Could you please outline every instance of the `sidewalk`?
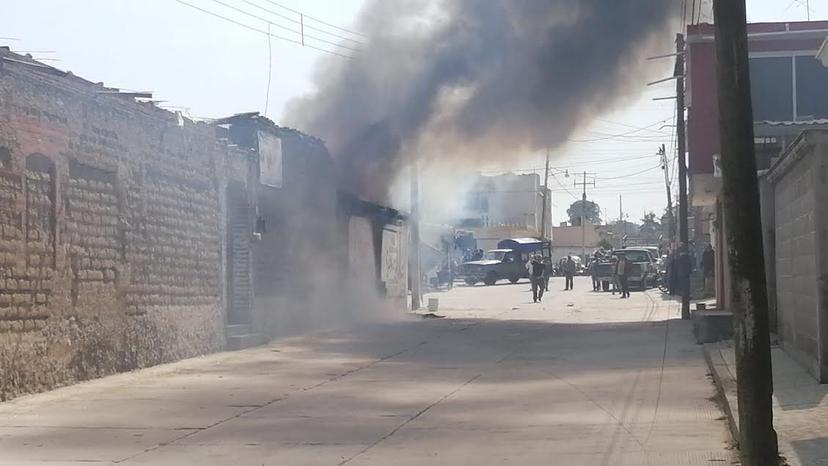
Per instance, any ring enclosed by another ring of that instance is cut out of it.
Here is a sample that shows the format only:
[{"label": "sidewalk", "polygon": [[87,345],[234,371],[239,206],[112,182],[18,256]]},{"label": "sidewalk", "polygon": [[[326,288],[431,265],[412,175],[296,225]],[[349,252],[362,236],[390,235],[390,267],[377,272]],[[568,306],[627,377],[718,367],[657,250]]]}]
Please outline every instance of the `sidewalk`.
[{"label": "sidewalk", "polygon": [[[779,347],[773,347],[772,357],[774,384],[774,422],[779,440],[780,454],[786,458],[791,466],[828,466],[828,385],[821,385]],[[735,374],[735,355],[732,341],[704,345],[706,356],[719,391],[723,393],[727,401],[725,408],[734,437],[738,437],[738,417]]]}]

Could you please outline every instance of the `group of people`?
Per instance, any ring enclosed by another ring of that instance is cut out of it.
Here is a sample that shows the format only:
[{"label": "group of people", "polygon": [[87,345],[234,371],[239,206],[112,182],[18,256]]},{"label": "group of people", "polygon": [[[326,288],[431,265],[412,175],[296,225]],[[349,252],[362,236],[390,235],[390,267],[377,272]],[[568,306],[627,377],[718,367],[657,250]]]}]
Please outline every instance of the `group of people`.
[{"label": "group of people", "polygon": [[[530,276],[533,295],[533,300],[536,304],[541,301],[545,292],[549,291],[549,278],[554,274],[554,265],[549,257],[544,258],[539,254],[531,257],[526,266]],[[577,267],[571,256],[568,256],[566,260],[561,263],[561,270],[565,277],[566,283],[565,290],[573,290],[573,280]]]},{"label": "group of people", "polygon": [[621,299],[625,299],[630,297],[629,284],[629,276],[630,268],[627,260],[624,254],[613,255],[599,249],[595,254],[589,264],[588,269],[590,276],[592,277],[593,291],[601,291],[601,282],[597,274],[597,265],[603,261],[609,261],[612,267],[612,271],[614,280],[613,287],[613,294],[619,290],[621,294]]},{"label": "group of people", "polygon": [[[668,252],[665,262],[666,283],[670,295],[679,295],[683,293],[683,286],[679,277],[684,273],[691,275],[698,270],[696,266],[697,264],[694,248],[691,241],[691,247],[682,244],[675,250]],[[704,296],[712,295],[714,286],[715,260],[715,253],[712,245],[708,243],[705,247],[700,260],[698,262],[703,279],[702,292]]]}]

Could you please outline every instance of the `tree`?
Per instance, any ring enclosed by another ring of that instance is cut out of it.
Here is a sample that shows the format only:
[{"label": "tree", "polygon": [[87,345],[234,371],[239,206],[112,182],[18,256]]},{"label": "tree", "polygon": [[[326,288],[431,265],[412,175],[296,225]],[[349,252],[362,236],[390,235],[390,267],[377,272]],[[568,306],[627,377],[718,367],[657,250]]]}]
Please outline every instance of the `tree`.
[{"label": "tree", "polygon": [[567,212],[570,219],[570,224],[575,225],[580,225],[582,216],[587,223],[595,224],[596,225],[601,224],[601,213],[600,208],[597,203],[586,200],[579,200],[572,203]]},{"label": "tree", "polygon": [[598,247],[606,250],[610,250],[614,249],[612,243],[606,238],[602,238],[598,243],[597,245]]},{"label": "tree", "polygon": [[642,224],[639,228],[639,234],[643,237],[649,240],[657,238],[661,235],[662,228],[660,223],[656,219],[656,215],[653,211],[645,214],[642,220]]}]

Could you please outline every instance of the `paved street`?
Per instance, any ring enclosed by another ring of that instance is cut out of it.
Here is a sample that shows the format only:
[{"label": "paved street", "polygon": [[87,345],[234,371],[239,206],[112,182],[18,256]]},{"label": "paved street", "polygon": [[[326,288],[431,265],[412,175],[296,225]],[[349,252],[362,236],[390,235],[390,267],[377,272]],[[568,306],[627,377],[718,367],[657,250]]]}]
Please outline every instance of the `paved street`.
[{"label": "paved street", "polygon": [[700,348],[692,343],[688,323],[677,320],[678,308],[655,293],[634,293],[631,300],[587,291],[589,279],[577,279],[575,292],[563,292],[563,279],[555,279],[543,304],[533,305],[528,284],[466,288],[430,295],[439,298],[441,319],[417,318],[276,341],[266,347],[200,358],[91,382],[0,404],[0,465],[117,463],[131,465],[163,464],[236,465],[423,465],[427,464],[606,465],[727,465],[731,458],[724,421],[710,397],[715,393]]}]

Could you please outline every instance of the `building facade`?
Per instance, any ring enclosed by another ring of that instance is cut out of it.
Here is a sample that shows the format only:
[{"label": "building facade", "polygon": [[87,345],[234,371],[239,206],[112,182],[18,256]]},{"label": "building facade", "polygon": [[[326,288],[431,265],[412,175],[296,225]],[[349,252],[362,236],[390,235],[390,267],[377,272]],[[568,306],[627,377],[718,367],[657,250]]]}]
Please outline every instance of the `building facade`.
[{"label": "building facade", "polygon": [[[543,232],[549,238],[552,230],[551,205],[551,191],[540,184],[540,175],[534,174],[507,174],[488,176],[480,175],[473,184],[471,190],[462,194],[465,198],[465,205],[456,222],[457,227],[474,232],[479,247],[483,249],[494,249],[500,240],[521,237],[540,237]],[[544,215],[544,196],[547,196],[546,211]]]},{"label": "building facade", "polygon": [[[828,33],[828,21],[748,24],[748,31],[752,102],[754,110],[755,143],[758,170],[768,169],[776,157],[807,128],[828,128],[828,72],[816,57]],[[706,243],[712,243],[716,251],[716,296],[720,308],[727,308],[729,301],[729,281],[727,272],[727,255],[719,253],[726,250],[723,213],[721,206],[721,180],[718,161],[727,154],[721,154],[718,124],[718,99],[715,66],[714,28],[710,23],[687,27],[687,147],[691,216],[689,224],[697,258]],[[767,236],[774,232],[765,230]],[[775,309],[773,299],[770,306]]]},{"label": "building facade", "polygon": [[0,400],[79,381],[217,351],[261,344],[272,337],[333,327],[376,316],[404,312],[408,285],[407,217],[402,213],[340,193],[332,159],[321,141],[251,113],[209,123],[196,122],[135,98],[139,96],[93,83],[0,47]]}]

